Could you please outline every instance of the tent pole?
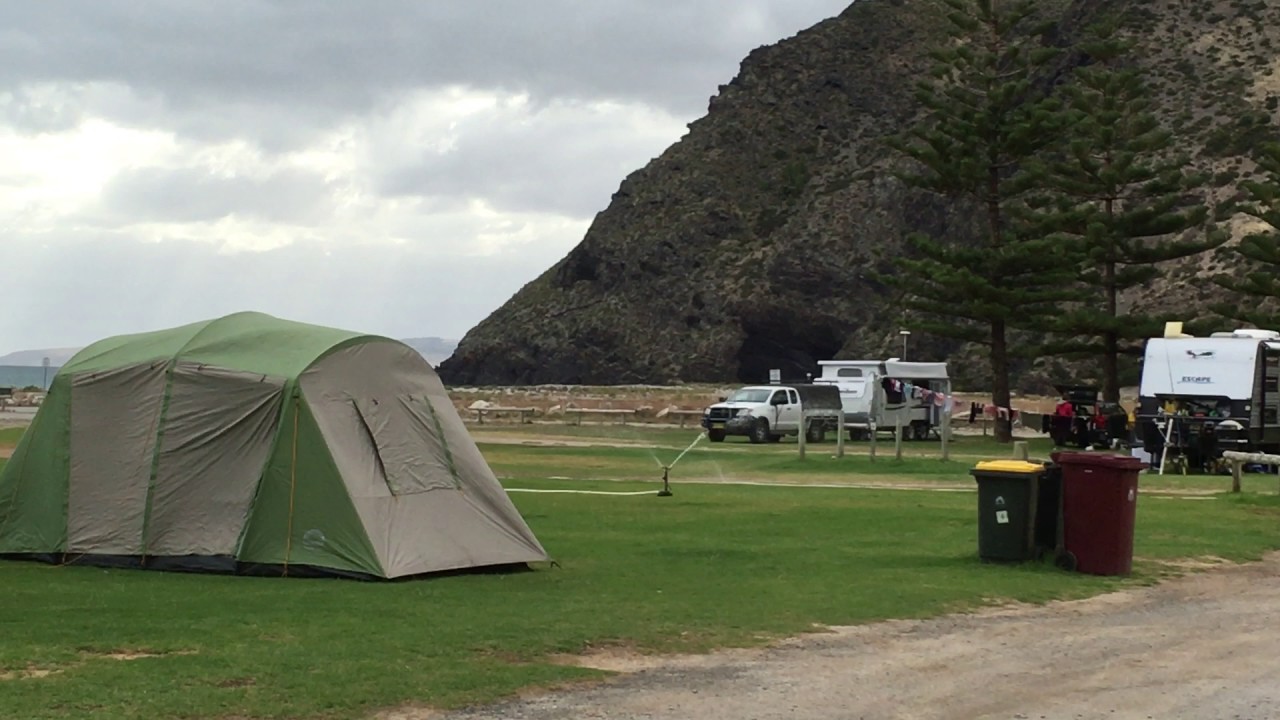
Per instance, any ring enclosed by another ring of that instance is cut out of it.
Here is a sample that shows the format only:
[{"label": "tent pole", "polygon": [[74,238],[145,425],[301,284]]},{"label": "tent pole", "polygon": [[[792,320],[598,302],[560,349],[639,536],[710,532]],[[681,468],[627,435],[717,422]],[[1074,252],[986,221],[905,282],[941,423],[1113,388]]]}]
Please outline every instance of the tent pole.
[{"label": "tent pole", "polygon": [[284,564],[284,576],[288,577],[289,562],[291,554],[291,545],[293,525],[295,491],[296,487],[296,478],[299,402],[295,395],[291,457],[290,480],[289,511],[287,522],[287,531]]}]

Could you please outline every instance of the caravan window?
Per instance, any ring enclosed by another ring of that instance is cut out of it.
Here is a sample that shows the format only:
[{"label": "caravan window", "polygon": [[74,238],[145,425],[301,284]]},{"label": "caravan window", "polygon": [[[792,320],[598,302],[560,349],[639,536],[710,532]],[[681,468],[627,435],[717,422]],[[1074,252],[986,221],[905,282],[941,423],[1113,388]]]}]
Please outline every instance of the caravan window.
[{"label": "caravan window", "polygon": [[859,378],[863,377],[863,370],[860,368],[838,368],[837,377]]}]

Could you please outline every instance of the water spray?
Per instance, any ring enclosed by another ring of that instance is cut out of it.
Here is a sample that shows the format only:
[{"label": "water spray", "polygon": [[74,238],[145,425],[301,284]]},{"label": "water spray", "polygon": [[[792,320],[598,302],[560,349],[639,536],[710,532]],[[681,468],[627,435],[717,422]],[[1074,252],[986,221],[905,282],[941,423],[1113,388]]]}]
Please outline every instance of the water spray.
[{"label": "water spray", "polygon": [[662,465],[660,461],[658,463],[662,471],[662,476],[663,488],[656,494],[660,497],[669,497],[673,495],[669,483],[669,471],[707,434],[700,433],[669,465]]}]

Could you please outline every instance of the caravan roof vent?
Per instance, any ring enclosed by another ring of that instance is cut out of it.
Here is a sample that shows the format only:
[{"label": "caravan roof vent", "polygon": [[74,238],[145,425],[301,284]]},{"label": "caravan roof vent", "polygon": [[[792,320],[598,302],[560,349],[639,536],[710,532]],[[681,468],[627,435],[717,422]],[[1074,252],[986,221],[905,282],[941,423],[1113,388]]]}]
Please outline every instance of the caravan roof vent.
[{"label": "caravan roof vent", "polygon": [[1227,338],[1238,337],[1237,333],[1233,332],[1214,332],[1208,337],[1215,338]]},{"label": "caravan roof vent", "polygon": [[1254,338],[1261,339],[1276,339],[1280,338],[1280,332],[1269,330],[1245,328],[1235,330],[1233,334],[1238,337]]}]

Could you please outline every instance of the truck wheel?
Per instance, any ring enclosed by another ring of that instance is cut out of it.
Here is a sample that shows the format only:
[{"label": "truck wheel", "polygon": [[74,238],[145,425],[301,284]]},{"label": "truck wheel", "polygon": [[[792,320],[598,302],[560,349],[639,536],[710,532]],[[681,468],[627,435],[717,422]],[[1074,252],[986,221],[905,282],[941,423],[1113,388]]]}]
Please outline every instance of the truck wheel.
[{"label": "truck wheel", "polygon": [[810,425],[806,434],[806,440],[811,443],[821,443],[825,441],[825,436],[826,430],[824,425],[820,423],[810,424]]},{"label": "truck wheel", "polygon": [[722,442],[725,440],[726,434],[725,430],[721,429],[713,429],[707,431],[708,438],[710,442]]},{"label": "truck wheel", "polygon": [[764,443],[770,441],[769,425],[767,420],[762,418],[757,420],[756,424],[752,428],[749,437],[751,443],[758,444]]}]

